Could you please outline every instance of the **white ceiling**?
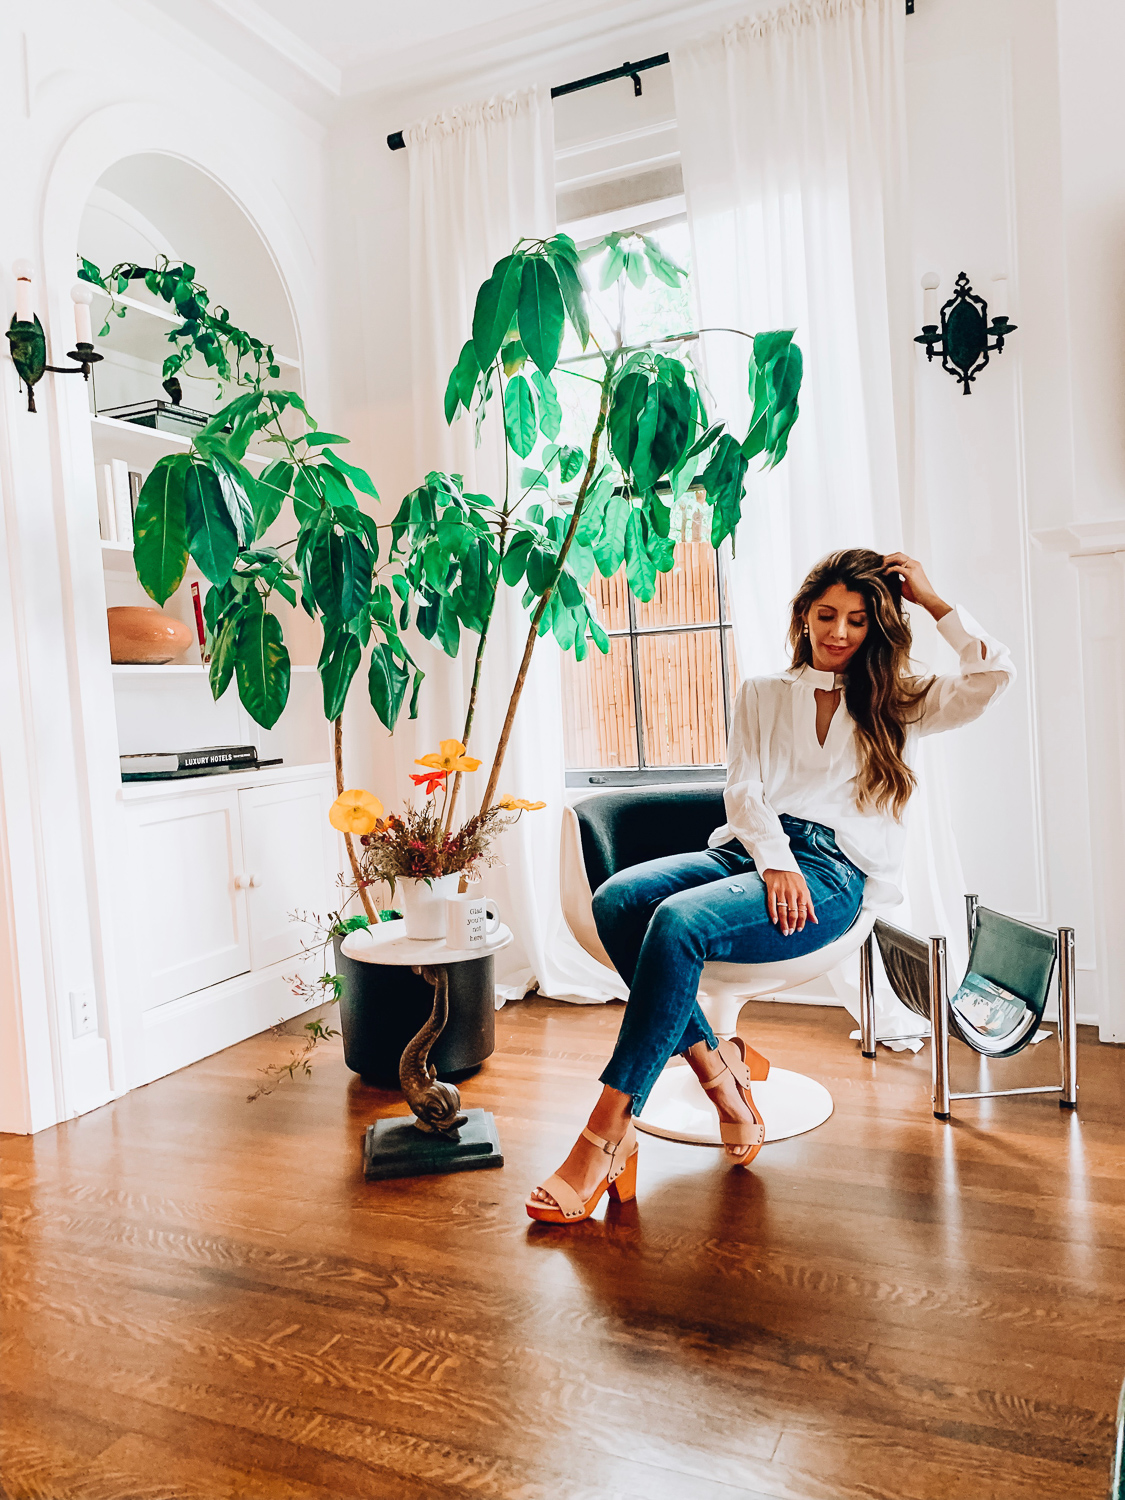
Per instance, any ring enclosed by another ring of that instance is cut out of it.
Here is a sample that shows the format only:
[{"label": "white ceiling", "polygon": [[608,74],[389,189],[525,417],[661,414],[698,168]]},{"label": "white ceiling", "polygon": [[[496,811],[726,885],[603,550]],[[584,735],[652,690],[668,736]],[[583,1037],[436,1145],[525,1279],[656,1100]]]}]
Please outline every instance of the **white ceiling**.
[{"label": "white ceiling", "polygon": [[[719,12],[729,10],[733,0],[568,0],[564,7],[551,0],[333,0],[148,0],[149,4],[300,105],[319,114],[336,99],[368,93],[393,94],[535,59],[561,70],[560,83],[575,75],[565,66],[568,52],[607,48],[606,67],[666,49],[677,31],[704,26]],[[761,0],[746,0],[750,10]]]}]

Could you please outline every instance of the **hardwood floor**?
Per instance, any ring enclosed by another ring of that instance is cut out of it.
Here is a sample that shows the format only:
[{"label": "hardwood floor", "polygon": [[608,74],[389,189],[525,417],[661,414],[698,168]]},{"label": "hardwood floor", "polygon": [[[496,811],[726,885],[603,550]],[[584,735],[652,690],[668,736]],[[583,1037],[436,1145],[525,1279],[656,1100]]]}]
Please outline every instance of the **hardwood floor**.
[{"label": "hardwood floor", "polygon": [[[0,1137],[3,1204],[0,1306],[0,1494],[15,1500],[326,1500],[468,1496],[515,1500],[1043,1500],[1105,1496],[1117,1392],[1125,1364],[1125,1121],[1122,1117],[1125,1053],[1083,1035],[1079,1116],[1063,1115],[1052,1096],[966,1105],[950,1127],[929,1116],[928,1052],[863,1062],[842,1011],[762,1004],[744,1010],[741,1029],[778,1063],[816,1075],[833,1091],[837,1111],[817,1132],[765,1148],[751,1173],[726,1167],[717,1151],[642,1137],[637,1201],[570,1229],[530,1225],[521,1208],[526,1190],[559,1163],[587,1109],[622,1010],[525,1000],[498,1015],[498,1053],[463,1089],[465,1102],[495,1111],[507,1159],[503,1170],[367,1185],[360,1174],[361,1127],[401,1102],[365,1087],[346,1070],[337,1042],[321,1050],[312,1075],[247,1105],[256,1067],[288,1056],[295,1039],[261,1036],[37,1138]],[[1004,1084],[1048,1081],[1058,1055],[1050,1042],[1002,1067]],[[955,1087],[971,1087],[978,1065],[955,1043]]]}]

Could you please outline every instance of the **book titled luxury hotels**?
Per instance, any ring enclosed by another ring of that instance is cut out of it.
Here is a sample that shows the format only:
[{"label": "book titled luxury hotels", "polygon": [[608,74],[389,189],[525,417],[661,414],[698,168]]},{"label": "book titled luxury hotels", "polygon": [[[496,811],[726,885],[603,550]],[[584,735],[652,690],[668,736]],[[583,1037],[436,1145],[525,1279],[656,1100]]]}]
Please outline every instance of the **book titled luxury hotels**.
[{"label": "book titled luxury hotels", "polygon": [[128,780],[197,775],[217,771],[241,770],[257,768],[259,764],[257,748],[252,745],[203,747],[177,752],[159,752],[124,754],[120,756],[120,771],[123,780]]}]

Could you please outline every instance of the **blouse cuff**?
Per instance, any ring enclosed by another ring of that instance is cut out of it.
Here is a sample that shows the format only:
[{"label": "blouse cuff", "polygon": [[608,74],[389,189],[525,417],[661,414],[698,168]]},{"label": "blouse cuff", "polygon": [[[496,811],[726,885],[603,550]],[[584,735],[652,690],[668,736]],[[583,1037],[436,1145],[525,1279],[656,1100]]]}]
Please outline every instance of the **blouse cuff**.
[{"label": "blouse cuff", "polygon": [[783,836],[775,838],[769,838],[755,842],[750,851],[758,873],[763,873],[767,870],[779,870],[800,873],[800,867],[795,858],[788,838]]},{"label": "blouse cuff", "polygon": [[[991,636],[987,635],[971,615],[959,605],[954,605],[952,609],[937,622],[937,631],[957,653],[963,673],[993,671],[1003,648]],[[981,654],[981,645],[985,647],[985,655]]]}]

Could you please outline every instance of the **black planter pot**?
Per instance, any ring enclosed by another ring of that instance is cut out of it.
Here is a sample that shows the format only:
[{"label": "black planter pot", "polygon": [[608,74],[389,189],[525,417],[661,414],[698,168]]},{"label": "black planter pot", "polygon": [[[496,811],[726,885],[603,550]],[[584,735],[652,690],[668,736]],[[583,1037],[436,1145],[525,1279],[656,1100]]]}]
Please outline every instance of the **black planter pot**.
[{"label": "black planter pot", "polygon": [[[428,1018],[433,1004],[433,988],[409,968],[360,963],[341,954],[342,937],[333,939],[337,973],[344,979],[339,1006],[346,1065],[371,1085],[386,1089],[399,1089],[398,1069],[402,1051]],[[494,1052],[495,1038],[494,962],[491,955],[449,965],[449,1020],[429,1056],[442,1079],[455,1079],[475,1069]]]}]

